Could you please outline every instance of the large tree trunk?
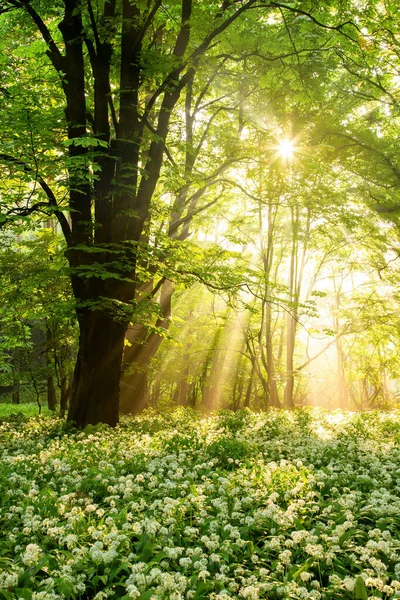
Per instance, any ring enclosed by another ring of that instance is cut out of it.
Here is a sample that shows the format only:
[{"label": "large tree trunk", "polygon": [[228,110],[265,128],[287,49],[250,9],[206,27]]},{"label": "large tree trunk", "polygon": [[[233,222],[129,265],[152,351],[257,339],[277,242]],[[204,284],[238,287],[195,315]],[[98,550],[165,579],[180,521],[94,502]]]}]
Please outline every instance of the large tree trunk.
[{"label": "large tree trunk", "polygon": [[123,348],[127,323],[114,320],[102,311],[87,311],[80,315],[79,323],[80,327],[79,351],[75,368],[73,385],[68,416],[68,420],[74,423],[78,427],[83,427],[88,424],[95,424],[102,422],[114,427],[119,421],[119,388]]},{"label": "large tree trunk", "polygon": [[[105,310],[82,311],[82,302],[93,307],[104,298],[127,304],[135,297],[133,292],[129,295],[120,290],[116,280],[135,282],[136,247],[149,214],[151,203],[160,175],[171,118],[182,91],[191,79],[202,58],[218,37],[246,10],[257,0],[249,0],[232,12],[224,3],[216,15],[216,22],[191,51],[187,52],[191,36],[192,0],[181,0],[181,16],[177,34],[169,49],[170,62],[154,70],[156,87],[145,107],[139,105],[149,77],[143,70],[142,47],[148,48],[148,36],[152,30],[164,28],[157,12],[162,2],[144,3],[127,0],[119,2],[108,0],[100,5],[72,0],[65,1],[63,19],[57,24],[63,39],[56,42],[42,17],[28,0],[16,4],[28,13],[47,45],[47,54],[60,79],[65,98],[65,112],[69,142],[68,149],[69,208],[70,226],[61,209],[55,210],[67,242],[74,294],[79,308],[80,340],[68,419],[80,427],[101,422],[114,425],[118,422],[119,384],[124,336],[129,318],[123,323],[113,321]],[[88,107],[95,110],[91,124],[95,138],[101,142],[93,154],[91,144],[82,143],[88,136]],[[119,92],[112,94],[110,74],[119,66],[120,74]],[[95,279],[94,292],[86,291],[85,269]],[[155,112],[151,140],[147,145],[146,135],[151,111]],[[52,206],[57,207],[58,203],[47,183],[42,184]],[[112,273],[107,283],[103,267]],[[87,99],[88,89],[94,89],[93,98]],[[121,257],[115,258],[115,248],[122,250]],[[112,253],[108,258],[105,254],[112,244]],[[93,186],[93,170],[96,174]]]}]

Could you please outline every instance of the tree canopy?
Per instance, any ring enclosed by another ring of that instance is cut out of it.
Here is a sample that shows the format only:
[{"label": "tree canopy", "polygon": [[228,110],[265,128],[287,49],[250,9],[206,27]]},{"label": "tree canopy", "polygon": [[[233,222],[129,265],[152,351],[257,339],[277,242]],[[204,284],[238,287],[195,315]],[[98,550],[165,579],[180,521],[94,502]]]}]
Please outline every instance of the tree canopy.
[{"label": "tree canopy", "polygon": [[[120,412],[136,412],[149,405],[188,404],[210,410],[219,406],[269,408],[311,403],[364,408],[396,402],[400,377],[398,304],[399,200],[400,169],[398,143],[400,76],[400,11],[395,2],[348,0],[341,1],[193,0],[58,0],[0,0],[0,203],[1,253],[3,386],[31,385],[39,376],[54,401],[51,378],[58,382],[64,412],[69,398],[68,419],[79,427],[100,422],[115,426]],[[34,375],[30,351],[45,355],[42,375]],[[41,351],[32,336],[34,326],[44,333]]]}]

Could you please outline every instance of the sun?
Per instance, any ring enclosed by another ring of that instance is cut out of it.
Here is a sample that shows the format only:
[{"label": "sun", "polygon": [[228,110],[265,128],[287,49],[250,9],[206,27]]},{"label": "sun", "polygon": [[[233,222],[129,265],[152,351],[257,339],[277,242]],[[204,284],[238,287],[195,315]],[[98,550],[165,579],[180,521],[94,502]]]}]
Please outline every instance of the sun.
[{"label": "sun", "polygon": [[291,160],[293,157],[296,150],[296,147],[294,141],[287,138],[283,138],[285,139],[280,140],[277,147],[279,155],[285,160]]}]

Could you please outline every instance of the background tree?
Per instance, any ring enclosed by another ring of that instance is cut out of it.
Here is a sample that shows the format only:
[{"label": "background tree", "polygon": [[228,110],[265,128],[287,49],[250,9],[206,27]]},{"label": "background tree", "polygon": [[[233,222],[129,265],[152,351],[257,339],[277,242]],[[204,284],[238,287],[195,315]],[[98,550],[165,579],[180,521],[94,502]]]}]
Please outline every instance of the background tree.
[{"label": "background tree", "polygon": [[30,398],[41,403],[45,398],[50,409],[54,410],[59,400],[61,413],[66,411],[69,393],[69,381],[71,377],[76,350],[77,334],[75,323],[73,302],[62,240],[51,228],[39,228],[28,236],[22,232],[18,241],[2,234],[0,256],[0,277],[2,282],[0,300],[2,306],[0,342],[3,354],[2,386],[12,386],[12,402],[17,403],[22,399]]}]

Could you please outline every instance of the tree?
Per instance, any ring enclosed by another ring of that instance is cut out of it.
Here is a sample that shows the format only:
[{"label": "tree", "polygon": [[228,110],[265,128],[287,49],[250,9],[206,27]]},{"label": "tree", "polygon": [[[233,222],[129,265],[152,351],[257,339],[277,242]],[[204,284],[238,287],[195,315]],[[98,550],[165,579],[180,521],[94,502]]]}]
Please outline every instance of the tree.
[{"label": "tree", "polygon": [[[225,172],[240,161],[240,151],[238,145],[239,125],[231,116],[238,111],[238,91],[235,85],[228,95],[226,81],[231,73],[227,66],[227,56],[203,66],[198,77],[192,76],[185,89],[182,122],[177,115],[170,134],[168,147],[169,159],[164,169],[166,181],[161,189],[167,197],[167,206],[161,207],[159,219],[154,212],[147,236],[155,239],[154,245],[166,249],[159,252],[157,264],[147,265],[149,278],[136,289],[137,299],[153,288],[156,275],[162,277],[160,268],[164,262],[173,263],[171,248],[179,248],[193,233],[193,223],[198,217],[203,218],[225,195],[225,188],[232,185],[224,176]],[[121,388],[120,408],[122,412],[138,412],[145,406],[148,398],[147,374],[151,362],[168,331],[171,320],[171,305],[175,287],[173,281],[164,277],[159,295],[156,299],[159,310],[154,327],[134,323],[128,328],[127,337],[128,344],[124,352]],[[217,77],[222,80],[216,90],[211,86]],[[223,79],[220,74],[222,70],[226,72]],[[144,272],[147,264],[143,264]],[[176,272],[175,279],[180,276]]]},{"label": "tree", "polygon": [[[94,6],[91,1],[66,0],[57,6],[20,0],[6,0],[1,3],[6,17],[12,8],[18,12],[12,17],[29,29],[27,18],[46,43],[46,53],[53,68],[57,72],[64,101],[67,137],[68,202],[71,225],[67,221],[53,194],[43,179],[43,189],[59,220],[68,246],[67,255],[71,268],[71,277],[80,331],[78,355],[68,418],[80,427],[102,421],[114,426],[117,422],[122,350],[136,284],[137,250],[159,177],[172,114],[182,91],[218,37],[247,10],[256,5],[256,1],[215,3],[199,2],[193,5],[191,0],[172,3],[166,12],[160,0],[147,3],[109,0]],[[18,158],[4,154],[2,159],[27,171],[32,167],[22,165]],[[194,21],[202,22],[196,31],[192,25]]]},{"label": "tree", "polygon": [[38,227],[36,231],[20,234],[18,240],[2,233],[0,240],[0,277],[2,284],[0,294],[0,301],[2,308],[0,346],[1,347],[4,383],[13,383],[13,402],[18,402],[20,393],[27,387],[25,398],[34,395],[40,403],[47,390],[48,405],[53,411],[56,407],[56,382],[60,390],[60,410],[65,412],[68,399],[68,381],[72,369],[76,343],[76,329],[72,296],[65,258],[63,254],[64,247],[63,240],[49,227],[44,228]]},{"label": "tree", "polygon": [[[315,101],[309,102],[302,86],[321,72],[322,56],[332,50],[329,35],[337,45],[342,39],[348,56],[360,48],[360,28],[350,19],[362,10],[345,2],[337,15],[330,2],[319,1],[310,12],[308,3],[292,1],[286,4],[261,0],[225,0],[218,2],[174,0],[166,6],[159,0],[103,0],[95,4],[90,0],[63,0],[56,4],[34,0],[1,0],[2,30],[8,40],[17,24],[28,41],[30,59],[43,69],[43,82],[36,82],[35,93],[55,98],[54,117],[64,108],[64,121],[52,117],[53,112],[45,111],[48,126],[46,135],[38,134],[30,112],[24,114],[24,141],[14,138],[1,146],[0,159],[14,179],[13,190],[2,216],[2,224],[9,224],[40,210],[56,215],[65,237],[80,333],[79,346],[68,418],[79,427],[102,421],[114,426],[117,422],[121,363],[125,333],[137,299],[139,260],[143,254],[156,254],[148,233],[155,201],[162,186],[164,156],[173,159],[167,145],[174,128],[174,117],[182,108],[180,97],[207,60],[220,55],[218,45],[224,35],[234,37],[251,69],[259,58],[256,46],[246,53],[244,34],[248,29],[260,38],[270,36],[275,41],[261,59],[273,63],[281,53],[282,38],[285,42],[284,67],[299,74],[297,98],[303,120],[306,105],[315,110]],[[14,103],[8,88],[0,88],[7,116],[12,113]],[[284,91],[272,99],[274,108],[286,98]],[[298,49],[296,42],[306,32],[307,45]],[[261,83],[267,87],[277,72],[270,72]],[[31,81],[29,71],[25,68],[23,82]],[[331,64],[338,66],[340,57],[337,52]],[[179,215],[179,201],[174,205]]]}]

